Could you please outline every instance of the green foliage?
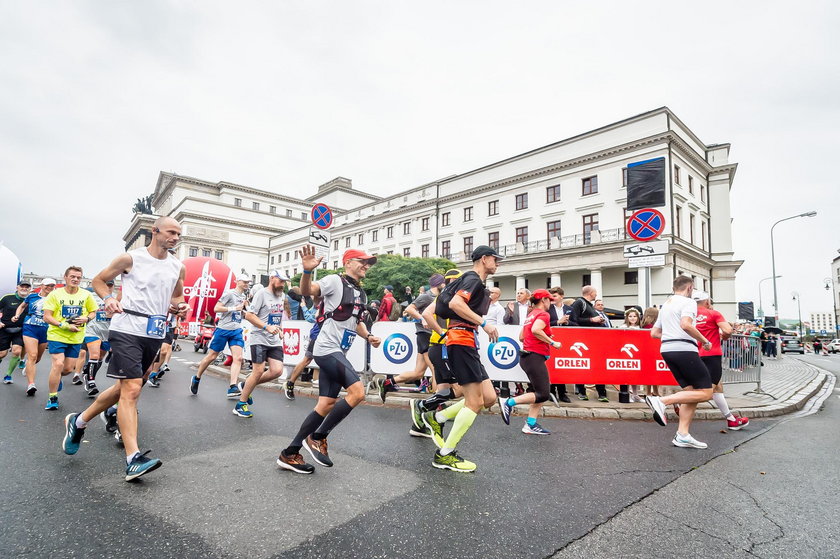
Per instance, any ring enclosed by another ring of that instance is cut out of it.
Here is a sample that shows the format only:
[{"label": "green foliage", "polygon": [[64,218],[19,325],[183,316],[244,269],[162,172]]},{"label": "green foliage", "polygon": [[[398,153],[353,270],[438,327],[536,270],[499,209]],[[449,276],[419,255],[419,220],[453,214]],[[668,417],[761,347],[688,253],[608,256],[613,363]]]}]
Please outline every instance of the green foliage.
[{"label": "green foliage", "polygon": [[428,284],[430,276],[436,273],[442,274],[447,270],[456,267],[454,263],[446,259],[438,258],[406,258],[400,255],[387,254],[378,256],[377,264],[369,268],[363,284],[369,300],[382,298],[384,285],[393,285],[395,298],[399,301],[405,300],[405,287],[410,286],[412,290],[412,295],[416,297],[420,287]]},{"label": "green foliage", "polygon": [[[344,272],[344,268],[342,267],[336,270],[328,269],[327,270],[318,268],[317,272],[317,276],[316,280],[321,279],[327,276],[335,274]],[[291,285],[295,286],[299,286],[302,275],[302,272],[301,272],[291,278]]]}]

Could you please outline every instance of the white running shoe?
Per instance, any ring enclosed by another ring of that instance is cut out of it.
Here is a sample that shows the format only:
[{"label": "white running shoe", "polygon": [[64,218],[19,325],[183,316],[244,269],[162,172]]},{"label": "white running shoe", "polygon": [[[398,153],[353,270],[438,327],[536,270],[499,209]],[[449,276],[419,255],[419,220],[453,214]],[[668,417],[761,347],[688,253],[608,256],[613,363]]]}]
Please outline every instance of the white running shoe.
[{"label": "white running shoe", "polygon": [[667,426],[666,406],[661,401],[660,397],[656,396],[645,396],[645,403],[649,406],[653,413],[654,420],[659,424],[663,426]]},{"label": "white running shoe", "polygon": [[705,443],[697,440],[693,438],[690,434],[682,435],[677,433],[674,438],[672,442],[673,445],[678,447],[689,448],[706,449],[708,445]]}]

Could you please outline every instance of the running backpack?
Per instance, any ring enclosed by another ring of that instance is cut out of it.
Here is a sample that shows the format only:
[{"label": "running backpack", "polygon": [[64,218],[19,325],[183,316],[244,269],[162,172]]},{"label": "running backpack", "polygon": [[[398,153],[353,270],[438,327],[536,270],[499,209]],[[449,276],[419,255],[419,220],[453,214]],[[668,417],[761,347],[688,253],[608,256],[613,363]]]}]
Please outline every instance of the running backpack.
[{"label": "running backpack", "polygon": [[454,295],[460,287],[464,276],[461,276],[444,287],[436,299],[435,306],[435,316],[445,319],[459,319],[460,317],[450,309],[449,305]]},{"label": "running backpack", "polygon": [[[325,302],[323,298],[319,305],[319,314],[315,322],[320,325],[327,319],[332,319],[338,321],[343,321],[355,316],[359,322],[363,321],[366,310],[366,294],[359,285],[355,285],[342,273],[341,278],[343,288],[341,302],[333,311],[325,312]],[[356,288],[360,291],[359,302],[356,302],[355,292]]]}]

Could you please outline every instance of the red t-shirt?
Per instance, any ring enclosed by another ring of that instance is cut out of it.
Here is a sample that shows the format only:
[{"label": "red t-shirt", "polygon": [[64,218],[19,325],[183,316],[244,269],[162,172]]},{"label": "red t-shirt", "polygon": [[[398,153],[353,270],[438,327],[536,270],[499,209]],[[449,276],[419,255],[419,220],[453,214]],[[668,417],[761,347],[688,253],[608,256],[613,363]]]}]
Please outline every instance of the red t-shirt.
[{"label": "red t-shirt", "polygon": [[523,326],[523,350],[548,356],[550,352],[550,345],[532,335],[532,327],[534,322],[539,319],[543,321],[545,326],[543,330],[547,335],[551,336],[550,321],[550,316],[548,312],[539,309],[535,309],[529,313]]},{"label": "red t-shirt", "polygon": [[727,321],[722,314],[716,310],[698,306],[696,320],[696,328],[706,339],[710,341],[712,346],[709,351],[705,351],[699,343],[699,356],[718,356],[722,355],[721,340],[718,323]]}]

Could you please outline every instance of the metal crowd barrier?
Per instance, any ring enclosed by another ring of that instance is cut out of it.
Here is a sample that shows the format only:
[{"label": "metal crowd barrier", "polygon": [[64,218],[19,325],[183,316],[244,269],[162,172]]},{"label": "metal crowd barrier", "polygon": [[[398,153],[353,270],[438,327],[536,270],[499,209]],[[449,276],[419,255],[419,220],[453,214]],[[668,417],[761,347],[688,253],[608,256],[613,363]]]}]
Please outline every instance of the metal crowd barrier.
[{"label": "metal crowd barrier", "polygon": [[728,339],[722,342],[722,350],[723,354],[722,363],[723,369],[722,384],[756,383],[756,389],[747,393],[754,393],[765,394],[761,388],[761,367],[762,359],[760,338],[735,334]]}]

